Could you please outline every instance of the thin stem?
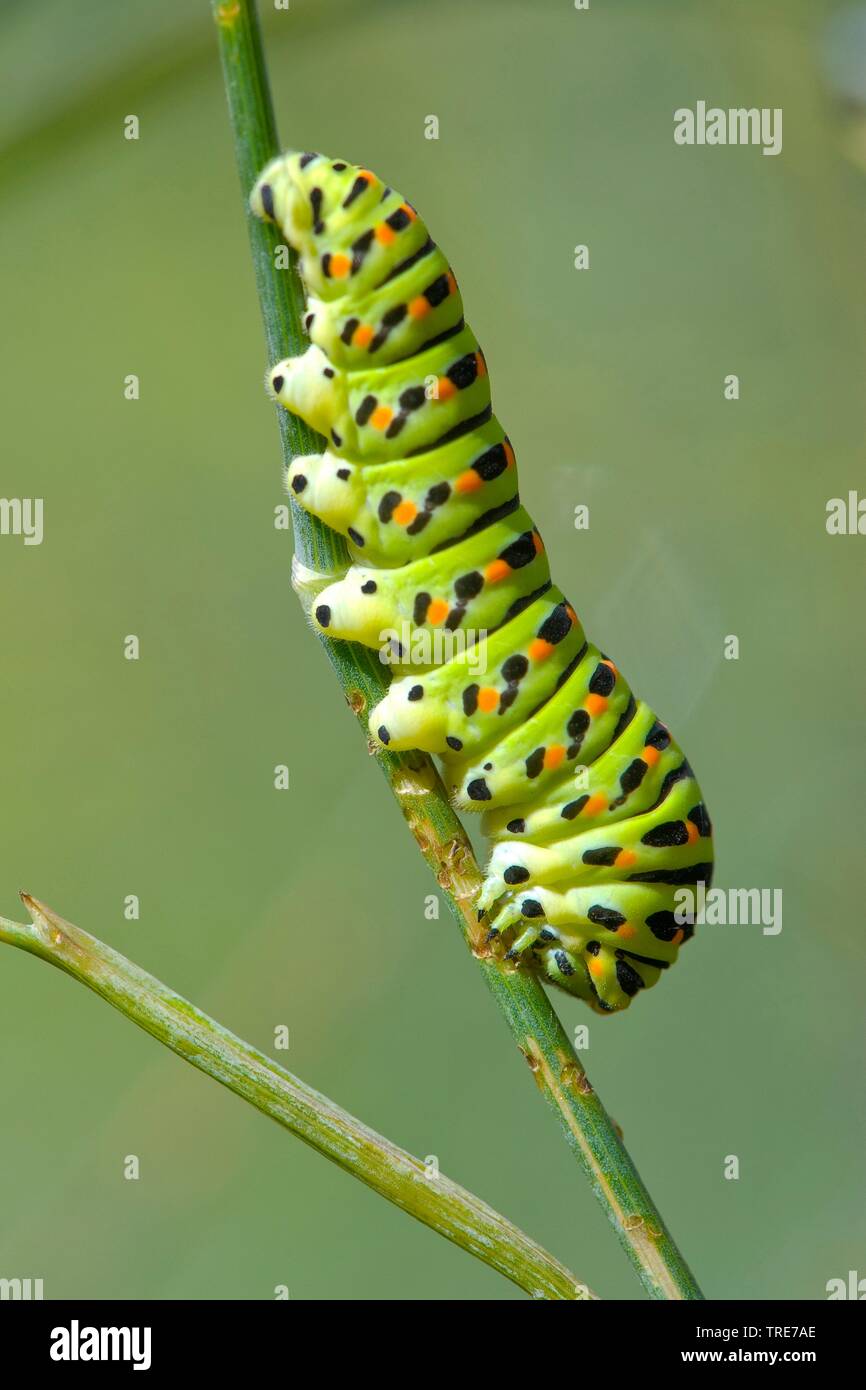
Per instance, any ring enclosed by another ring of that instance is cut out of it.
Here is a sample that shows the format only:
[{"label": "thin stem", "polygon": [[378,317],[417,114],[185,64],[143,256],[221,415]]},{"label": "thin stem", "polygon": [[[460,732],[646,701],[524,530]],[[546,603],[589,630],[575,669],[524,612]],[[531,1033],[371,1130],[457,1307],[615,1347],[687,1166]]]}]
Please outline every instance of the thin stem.
[{"label": "thin stem", "polygon": [[431,1176],[419,1160],[375,1132],[198,1009],[154,977],[25,893],[21,895],[33,922],[25,926],[0,918],[0,941],[21,948],[67,972],[199,1070],[218,1081],[378,1193],[514,1282],[533,1298],[557,1301],[591,1300],[597,1297],[546,1251],[481,1200],[443,1175]]},{"label": "thin stem", "polygon": [[[474,956],[548,1105],[554,1110],[568,1145],[582,1166],[651,1298],[699,1300],[703,1296],[650,1196],[541,985],[533,975],[503,960],[499,943],[485,944],[486,929],[477,923],[473,903],[483,880],[471,847],[431,758],[419,753],[401,754],[375,749],[376,758]],[[244,204],[261,168],[279,149],[254,0],[212,0]],[[276,268],[273,251],[280,239],[274,229],[245,211],[270,364],[306,347],[302,330],[303,296],[293,260],[289,274]],[[368,711],[386,692],[383,668],[374,654],[354,644],[323,639],[324,649],[337,674],[349,704],[365,731]],[[342,538],[292,503],[297,561],[324,574],[345,568],[348,562]],[[286,465],[299,453],[320,452],[323,442],[301,422],[279,408],[278,417]]]}]

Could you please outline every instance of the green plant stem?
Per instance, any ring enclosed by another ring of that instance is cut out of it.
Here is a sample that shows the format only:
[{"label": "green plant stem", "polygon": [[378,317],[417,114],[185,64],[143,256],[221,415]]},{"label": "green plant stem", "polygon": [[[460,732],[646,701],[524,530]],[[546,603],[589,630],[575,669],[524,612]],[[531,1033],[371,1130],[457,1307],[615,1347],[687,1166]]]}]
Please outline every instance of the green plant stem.
[{"label": "green plant stem", "polygon": [[443,1175],[431,1177],[420,1160],[390,1142],[219,1024],[144,970],[25,893],[21,895],[33,922],[25,926],[0,918],[0,942],[16,946],[54,965],[81,982],[193,1066],[212,1077],[391,1202],[511,1280],[534,1298],[557,1301],[591,1300],[597,1297],[546,1251],[481,1200]]},{"label": "green plant stem", "polygon": [[[482,880],[471,846],[431,758],[419,753],[399,754],[375,749],[376,758],[474,956],[547,1103],[553,1108],[567,1142],[584,1170],[650,1296],[661,1299],[699,1299],[703,1296],[652,1200],[541,985],[530,973],[502,960],[502,947],[485,943],[486,927],[477,922],[473,904]],[[259,171],[279,149],[254,0],[212,0],[259,299],[265,330],[269,364],[307,347],[302,330],[303,295],[292,257],[290,273],[276,269],[274,253],[281,240],[275,228],[252,217],[245,203]],[[375,654],[354,644],[323,639],[324,649],[337,674],[349,704],[365,731],[368,712],[387,690],[383,670]],[[297,561],[313,570],[329,574],[344,568],[348,562],[343,539],[292,502]],[[299,454],[321,452],[322,440],[297,418],[279,408],[279,424],[286,465]]]}]

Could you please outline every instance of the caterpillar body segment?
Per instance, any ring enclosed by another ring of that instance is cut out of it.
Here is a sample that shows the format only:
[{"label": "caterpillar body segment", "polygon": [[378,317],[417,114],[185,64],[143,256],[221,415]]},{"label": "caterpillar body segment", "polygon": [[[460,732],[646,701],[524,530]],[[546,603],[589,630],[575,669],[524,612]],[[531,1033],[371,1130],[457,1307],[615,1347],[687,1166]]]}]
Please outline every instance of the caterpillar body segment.
[{"label": "caterpillar body segment", "polygon": [[467,419],[487,419],[491,411],[490,389],[484,360],[472,331],[465,327],[457,337],[423,350],[417,357],[387,366],[366,367],[338,373],[318,346],[313,345],[300,357],[279,362],[270,372],[270,387],[275,398],[288,409],[304,414],[310,424],[350,457],[362,457],[369,462],[385,462],[434,448],[462,427]]},{"label": "caterpillar body segment", "polygon": [[402,566],[427,555],[437,553],[471,535],[481,516],[494,521],[510,515],[518,506],[516,469],[513,450],[496,419],[492,418],[469,433],[423,454],[388,464],[365,464],[340,457],[329,449],[324,454],[295,459],[288,472],[288,486],[302,504],[348,538],[355,556],[382,568]]},{"label": "caterpillar body segment", "polygon": [[[328,629],[332,636],[356,639],[371,647],[382,646],[381,632],[408,625],[414,630],[477,631],[492,632],[508,620],[527,583],[538,591],[551,584],[548,560],[527,513],[520,508],[488,529],[489,547],[496,557],[520,558],[524,572],[509,566],[498,584],[483,584],[482,577],[471,569],[478,542],[473,538],[450,547],[437,556],[425,556],[406,565],[388,569],[357,564],[352,566],[344,579],[322,591],[314,615],[317,625]],[[453,595],[453,602],[439,595]]]},{"label": "caterpillar body segment", "polygon": [[610,1012],[626,1008],[637,993],[656,983],[662,972],[675,962],[679,946],[693,934],[690,924],[680,924],[672,907],[672,889],[662,885],[620,883],[558,890],[536,886],[513,895],[493,919],[495,931],[515,936],[513,951],[530,955],[546,977],[587,1001],[598,1012]]},{"label": "caterpillar body segment", "polygon": [[272,367],[270,394],[325,436],[323,453],[294,461],[287,482],[298,502],[347,537],[352,562],[346,573],[318,593],[310,617],[319,630],[376,648],[393,663],[392,685],[370,716],[371,735],[393,749],[419,748],[439,756],[456,805],[485,813],[483,826],[494,843],[479,904],[509,953],[604,1014],[623,1009],[672,964],[693,927],[675,898],[680,888],[711,880],[712,828],[691,768],[665,726],[633,693],[614,663],[588,640],[568,599],[553,584],[541,536],[520,504],[514,450],[494,414],[485,357],[466,320],[453,270],[412,205],[368,170],[318,154],[289,153],[267,165],[250,196],[253,212],[276,222],[297,252],[307,295],[308,351]]},{"label": "caterpillar body segment", "polygon": [[[394,682],[373,713],[379,723],[370,727],[382,743],[398,750],[413,748],[442,755],[454,752],[473,754],[488,747],[527,717],[548,696],[554,683],[566,673],[574,655],[586,642],[578,620],[558,590],[550,586],[544,595],[485,639],[483,656],[474,645],[416,681],[410,676]],[[469,798],[477,802],[490,800],[487,786],[469,787]],[[486,676],[476,675],[477,657],[486,668]]]},{"label": "caterpillar body segment", "polygon": [[692,779],[678,783],[665,803],[666,822],[659,822],[654,812],[631,816],[613,828],[609,825],[582,826],[578,817],[569,836],[546,845],[535,845],[523,837],[499,841],[492,851],[478,907],[491,908],[510,886],[528,882],[552,887],[618,881],[628,874],[629,881],[646,872],[684,870],[704,862],[706,845],[701,842],[706,834],[702,805],[693,803],[696,792]]},{"label": "caterpillar body segment", "polygon": [[[535,802],[554,789],[560,804],[573,801],[587,773],[587,763],[606,747],[628,716],[633,700],[629,688],[610,662],[593,645],[583,641],[557,680],[555,692],[518,728],[505,736],[482,764],[453,770],[452,790],[456,804],[462,809],[472,809],[472,802],[485,801],[485,808],[512,804],[530,798]],[[512,810],[509,820],[520,811]]]},{"label": "caterpillar body segment", "polygon": [[[647,705],[630,696],[627,709],[634,705],[634,713],[624,732],[613,740],[598,757],[590,728],[579,755],[586,761],[545,784],[540,773],[533,786],[522,785],[525,802],[515,795],[507,806],[487,811],[482,822],[483,833],[495,843],[502,838],[518,835],[541,845],[572,835],[577,826],[607,825],[650,810],[666,798],[675,782],[688,777],[697,790],[687,760]],[[520,767],[513,762],[507,771],[517,779],[520,775]],[[657,745],[662,739],[666,744],[661,750]]]}]

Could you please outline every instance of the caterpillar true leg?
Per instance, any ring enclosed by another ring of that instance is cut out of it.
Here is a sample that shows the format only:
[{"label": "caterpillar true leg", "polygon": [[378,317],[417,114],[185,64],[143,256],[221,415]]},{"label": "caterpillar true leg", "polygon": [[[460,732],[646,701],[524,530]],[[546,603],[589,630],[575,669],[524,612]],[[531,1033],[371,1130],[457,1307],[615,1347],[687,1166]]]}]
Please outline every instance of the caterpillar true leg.
[{"label": "caterpillar true leg", "polygon": [[465,319],[457,279],[414,208],[368,170],[314,153],[290,153],[270,163],[250,196],[253,212],[277,222],[297,252],[307,293],[309,350],[274,366],[267,377],[272,395],[327,438],[324,453],[294,461],[287,482],[298,502],[347,537],[353,564],[315,595],[310,618],[321,630],[388,652],[397,665],[389,692],[370,715],[371,735],[394,749],[421,748],[440,757],[457,806],[486,812],[484,826],[495,842],[479,902],[513,958],[522,960],[602,1013],[620,1010],[669,968],[692,928],[677,895],[712,875],[712,828],[693,772],[666,727],[636,698],[614,663],[587,639],[572,605],[553,583],[540,533],[519,503],[514,450],[492,410],[487,361]]}]

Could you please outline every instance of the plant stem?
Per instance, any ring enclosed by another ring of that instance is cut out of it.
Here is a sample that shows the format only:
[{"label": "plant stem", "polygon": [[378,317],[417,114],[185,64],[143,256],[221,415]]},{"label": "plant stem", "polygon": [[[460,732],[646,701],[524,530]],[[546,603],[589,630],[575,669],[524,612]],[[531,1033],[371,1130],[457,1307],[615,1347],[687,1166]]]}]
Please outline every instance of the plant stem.
[{"label": "plant stem", "polygon": [[505,1276],[534,1298],[555,1301],[594,1300],[596,1296],[552,1256],[484,1202],[443,1175],[431,1178],[421,1161],[384,1138],[222,1026],[147,972],[30,896],[21,893],[33,925],[22,925],[0,918],[0,941],[23,949],[56,966],[86,986],[197,1069],[212,1077],[388,1200]]},{"label": "plant stem", "polygon": [[[482,881],[474,854],[432,760],[422,753],[397,754],[375,748],[376,758],[418,843],[544,1097],[555,1112],[567,1142],[579,1160],[651,1298],[700,1299],[702,1295],[605,1110],[539,981],[524,969],[503,961],[499,943],[485,944],[486,927],[477,923],[473,903]],[[302,327],[303,296],[293,257],[289,273],[275,268],[274,249],[281,242],[276,228],[253,217],[245,203],[260,169],[279,149],[254,0],[213,0],[232,129],[270,364],[306,348]],[[322,638],[322,645],[338,676],[348,702],[365,731],[368,712],[388,688],[381,664],[373,653],[354,644]],[[342,538],[292,502],[297,562],[323,574],[345,569],[348,559]],[[278,407],[278,418],[286,465],[300,453],[320,452],[323,441],[297,418]]]}]

